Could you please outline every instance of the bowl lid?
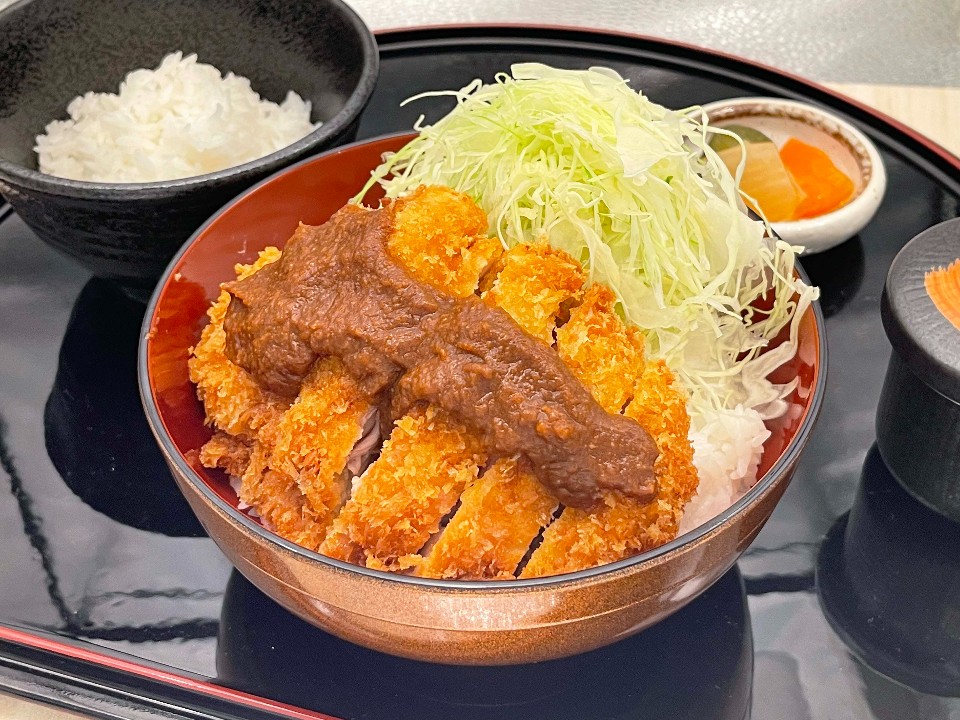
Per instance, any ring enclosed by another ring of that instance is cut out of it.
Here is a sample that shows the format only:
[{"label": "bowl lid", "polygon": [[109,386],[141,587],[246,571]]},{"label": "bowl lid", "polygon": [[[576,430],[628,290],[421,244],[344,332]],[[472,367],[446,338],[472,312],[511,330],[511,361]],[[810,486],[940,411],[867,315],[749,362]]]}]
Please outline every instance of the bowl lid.
[{"label": "bowl lid", "polygon": [[915,373],[932,388],[949,399],[960,402],[960,218],[954,218],[927,229],[915,237],[898,253],[889,270],[882,300],[881,313],[885,331],[895,350]]}]

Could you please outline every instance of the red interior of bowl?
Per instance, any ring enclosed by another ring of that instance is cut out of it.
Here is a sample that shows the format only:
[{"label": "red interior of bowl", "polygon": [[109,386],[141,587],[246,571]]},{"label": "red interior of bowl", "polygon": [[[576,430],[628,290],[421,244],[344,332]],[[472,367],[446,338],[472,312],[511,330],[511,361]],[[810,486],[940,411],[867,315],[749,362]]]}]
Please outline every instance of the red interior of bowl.
[{"label": "red interior of bowl", "polygon": [[[234,264],[252,262],[260,250],[270,245],[282,247],[299,223],[321,225],[360,190],[385,152],[399,149],[411,136],[396,136],[336,150],[294,167],[246,193],[204,227],[163,282],[150,325],[146,356],[150,390],[162,423],[172,442],[201,479],[229,504],[236,508],[238,500],[222,472],[208,469],[199,464],[198,451],[212,433],[204,424],[204,413],[188,376],[187,357],[207,320],[206,310],[219,293],[219,284],[234,277]],[[770,469],[790,444],[808,412],[819,372],[820,341],[813,312],[807,312],[801,323],[799,351],[793,360],[777,370],[775,380],[782,382],[798,376],[799,384],[791,398],[793,406],[785,415],[767,424],[772,436],[766,441],[759,469],[760,477]],[[366,202],[375,202],[379,199],[372,190]]]}]

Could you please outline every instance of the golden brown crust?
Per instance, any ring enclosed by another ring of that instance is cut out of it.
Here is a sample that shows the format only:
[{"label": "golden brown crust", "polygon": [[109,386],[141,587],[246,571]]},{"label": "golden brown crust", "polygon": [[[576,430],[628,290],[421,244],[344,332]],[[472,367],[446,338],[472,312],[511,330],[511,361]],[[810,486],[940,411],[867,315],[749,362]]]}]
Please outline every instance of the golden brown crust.
[{"label": "golden brown crust", "polygon": [[296,483],[321,524],[327,527],[342,505],[347,493],[347,479],[344,473],[348,457],[362,434],[364,417],[371,408],[370,403],[336,358],[328,358],[317,362],[305,381],[297,399],[278,421],[268,459],[268,468]]},{"label": "golden brown crust", "polygon": [[[417,572],[422,576],[448,578],[493,578],[512,577],[531,544],[552,518],[559,503],[528,469],[522,469],[515,458],[500,459],[462,495],[460,506]],[[570,256],[543,243],[527,246],[515,246],[501,257],[495,277],[483,295],[485,301],[506,311],[527,332],[552,345],[554,330],[561,305],[580,291],[585,279],[581,267]]]},{"label": "golden brown crust", "polygon": [[[397,421],[378,458],[354,484],[352,497],[344,504],[346,459],[361,433],[369,402],[334,359],[318,362],[293,405],[259,387],[250,376],[226,358],[222,321],[231,297],[224,291],[209,311],[210,321],[190,359],[190,374],[211,424],[219,429],[201,451],[201,462],[240,478],[239,494],[281,537],[337,558],[375,568],[445,578],[511,578],[535,537],[548,524],[543,541],[523,571],[523,578],[570,571],[620,559],[675,538],[683,508],[697,485],[683,390],[663,362],[644,362],[641,336],[616,315],[614,295],[596,284],[582,293],[584,274],[575,260],[543,243],[514,248],[503,254],[497,240],[486,237],[486,218],[472,200],[444,188],[422,188],[398,202],[389,249],[417,278],[461,298],[475,292],[482,279],[484,301],[504,309],[525,331],[552,345],[555,334],[560,357],[607,411],[635,418],[657,442],[657,500],[646,504],[606,491],[601,507],[589,512],[568,508],[550,525],[557,502],[517,458],[500,458],[478,478],[487,457],[476,437],[436,408],[420,408]],[[270,248],[252,265],[237,266],[238,277],[245,277],[280,255]],[[460,506],[442,533],[437,532],[459,499]],[[574,299],[582,301],[569,312],[569,320],[556,330]]]},{"label": "golden brown crust", "polygon": [[542,242],[536,244],[515,246],[504,254],[491,286],[482,295],[486,302],[507,312],[525,331],[550,345],[555,341],[553,335],[561,305],[577,294],[582,287],[585,279],[580,265],[569,255]]},{"label": "golden brown crust", "polygon": [[460,507],[416,572],[419,576],[452,579],[487,579],[512,578],[517,567],[541,529],[548,524],[558,504],[533,475],[514,458],[499,460],[462,494]]},{"label": "golden brown crust", "polygon": [[319,548],[325,533],[325,524],[309,506],[297,485],[286,476],[267,469],[268,444],[258,441],[254,445],[249,464],[242,476],[238,494],[241,500],[254,508],[266,526],[285,539],[315,551]]},{"label": "golden brown crust", "polygon": [[610,413],[619,413],[631,398],[634,379],[642,373],[644,361],[642,341],[631,333],[615,311],[615,296],[606,286],[594,284],[585,292],[582,303],[571,311],[569,321],[557,331],[557,349],[566,366],[587,386],[598,403]]},{"label": "golden brown crust", "polygon": [[483,450],[470,433],[439,410],[433,407],[406,415],[396,423],[378,458],[357,482],[353,494],[334,522],[320,551],[328,556],[378,569],[404,570],[420,562],[418,552],[439,528],[441,520],[454,506],[467,484],[477,477],[479,467],[484,461]]},{"label": "golden brown crust", "polygon": [[409,195],[394,202],[394,228],[387,246],[391,255],[417,279],[456,297],[467,297],[475,292],[481,276],[501,253],[500,241],[487,236],[487,218],[478,205],[461,193],[439,186],[421,186]]},{"label": "golden brown crust", "polygon": [[558,333],[558,350],[574,372],[608,411],[617,412],[629,401],[624,414],[637,420],[654,437],[660,454],[656,463],[658,486],[656,500],[644,504],[616,492],[604,492],[602,505],[590,512],[570,507],[545,531],[542,544],[532,555],[521,577],[535,577],[569,572],[619,560],[658,546],[675,538],[682,509],[696,489],[697,476],[688,435],[689,427],[685,395],[671,372],[662,361],[643,363],[642,340],[636,331],[627,328],[614,311],[613,296],[608,289],[594,285],[587,291],[583,304],[572,311],[570,320]]},{"label": "golden brown crust", "polygon": [[686,395],[679,382],[664,362],[660,360],[647,364],[634,389],[634,397],[624,414],[638,420],[656,441],[660,455],[655,466],[658,480],[657,500],[645,506],[641,524],[644,528],[641,549],[646,550],[661,545],[676,537],[684,508],[696,492],[699,477],[693,461],[693,449],[689,439],[689,417],[685,408]]}]

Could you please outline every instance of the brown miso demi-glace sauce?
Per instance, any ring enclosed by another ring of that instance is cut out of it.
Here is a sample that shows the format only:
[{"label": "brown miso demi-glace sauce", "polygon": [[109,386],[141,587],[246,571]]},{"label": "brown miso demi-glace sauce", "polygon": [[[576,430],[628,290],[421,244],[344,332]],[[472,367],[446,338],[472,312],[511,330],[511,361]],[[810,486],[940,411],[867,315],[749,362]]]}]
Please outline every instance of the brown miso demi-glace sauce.
[{"label": "brown miso demi-glace sauce", "polygon": [[337,356],[362,389],[390,409],[394,418],[421,404],[437,405],[477,434],[492,454],[525,456],[544,485],[568,506],[591,507],[605,490],[615,490],[642,501],[652,500],[657,486],[653,467],[659,451],[648,433],[635,420],[606,412],[564,364],[554,349],[523,331],[506,313],[475,296],[453,297],[413,277],[391,255],[386,244],[393,227],[394,215],[390,206],[372,211],[348,205],[321,227],[301,227],[278,260],[248,278],[225,285],[233,297],[225,321],[227,356],[272,391],[294,397],[318,357]]}]

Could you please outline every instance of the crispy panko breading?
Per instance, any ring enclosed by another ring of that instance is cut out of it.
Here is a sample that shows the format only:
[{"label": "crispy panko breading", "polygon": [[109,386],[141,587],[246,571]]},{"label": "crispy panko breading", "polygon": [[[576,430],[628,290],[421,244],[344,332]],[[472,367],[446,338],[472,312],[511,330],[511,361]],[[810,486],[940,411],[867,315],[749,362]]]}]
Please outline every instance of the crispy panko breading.
[{"label": "crispy panko breading", "polygon": [[[422,576],[448,578],[486,578],[511,577],[531,544],[552,518],[559,503],[516,458],[504,458],[494,463],[475,484],[463,494],[460,506],[417,571]],[[504,310],[527,332],[551,345],[560,307],[578,293],[585,281],[581,267],[570,256],[543,243],[513,247],[502,256],[496,276],[483,295],[484,300]]]},{"label": "crispy panko breading", "polygon": [[520,577],[534,577],[570,572],[618,560],[657,546],[675,538],[682,509],[696,489],[697,479],[689,437],[689,420],[686,410],[686,397],[668,368],[661,361],[644,363],[641,338],[632,328],[627,328],[614,311],[614,298],[607,288],[593,286],[587,291],[584,303],[572,312],[570,320],[558,333],[558,350],[578,377],[609,412],[617,412],[629,401],[624,414],[637,420],[655,439],[660,454],[655,465],[658,482],[657,496],[653,502],[642,503],[616,492],[604,492],[601,507],[589,511],[568,507],[544,533],[543,540],[522,572]]},{"label": "crispy panko breading", "polygon": [[239,436],[230,435],[218,430],[202,448],[200,454],[201,462],[207,467],[218,467],[241,481],[237,490],[240,502],[253,508],[262,519],[264,524],[286,539],[313,550],[318,548],[323,539],[325,527],[307,505],[297,486],[286,476],[267,469],[266,456],[270,450],[268,444],[257,440],[252,441]]},{"label": "crispy panko breading", "polygon": [[285,539],[312,550],[317,550],[324,539],[326,526],[324,519],[311,509],[299,487],[286,475],[270,470],[267,465],[270,443],[265,441],[257,441],[254,447],[248,467],[242,476],[238,494],[241,500],[254,508],[263,520],[264,524]]},{"label": "crispy panko breading", "polygon": [[[225,354],[225,336],[223,321],[232,296],[224,290],[208,311],[209,322],[202,332],[200,340],[191,353],[188,363],[190,380],[196,385],[198,396],[205,408],[206,422],[229,434],[254,439],[261,427],[278,418],[288,404],[279,397],[261,388],[247,372],[230,361]],[[280,257],[280,250],[272,247],[262,251],[256,261],[249,265],[238,264],[235,268],[238,278],[246,277]]]},{"label": "crispy panko breading", "polygon": [[573,310],[569,321],[557,331],[557,350],[567,367],[586,385],[597,402],[610,413],[619,413],[630,399],[633,391],[633,379],[641,374],[644,362],[642,339],[630,331],[614,310],[616,300],[614,294],[604,285],[592,285],[584,295],[583,302]]},{"label": "crispy panko breading", "polygon": [[326,528],[339,510],[348,492],[348,483],[344,471],[349,455],[362,435],[364,417],[372,409],[369,400],[345,371],[338,358],[327,358],[317,362],[305,380],[298,397],[277,423],[274,433],[275,440],[268,453],[267,468],[296,483],[319,522]]},{"label": "crispy panko breading", "polygon": [[417,279],[456,297],[467,297],[475,292],[479,279],[500,253],[501,247],[499,240],[487,236],[487,218],[479,206],[462,193],[441,186],[422,186],[411,194],[394,202],[394,228],[387,244],[390,254]]},{"label": "crispy panko breading", "polygon": [[513,578],[515,570],[542,528],[549,523],[558,504],[520,460],[512,458],[499,460],[461,495],[461,506],[439,537],[438,541],[418,568],[416,574],[426,577],[454,579],[484,579]]},{"label": "crispy panko breading", "polygon": [[561,307],[579,292],[585,280],[581,266],[565,252],[552,248],[543,241],[535,244],[515,246],[503,255],[491,285],[483,294],[483,300],[506,311],[521,328],[550,345],[555,341],[553,335]]},{"label": "crispy panko breading", "polygon": [[[435,408],[427,408],[426,412],[409,415],[397,421],[381,455],[362,476],[329,533],[321,552],[376,568],[403,569],[419,562],[417,552],[439,530],[441,521],[454,506],[467,481],[475,478],[485,460],[480,443],[460,425]],[[486,236],[487,217],[469,197],[442,187],[424,187],[394,203],[394,229],[387,243],[389,252],[416,278],[458,298],[473,294],[483,273],[494,263],[502,250],[498,241]]]},{"label": "crispy panko breading", "polygon": [[[373,405],[335,357],[317,361],[293,404],[260,388],[246,372],[226,359],[223,321],[231,296],[224,291],[209,310],[210,321],[190,359],[190,375],[216,433],[201,450],[201,462],[239,478],[238,496],[261,516],[263,523],[288,540],[339,559],[373,568],[441,578],[512,578],[540,532],[544,537],[521,574],[522,578],[571,571],[623,558],[674,538],[683,508],[697,487],[683,390],[663,362],[644,362],[640,332],[626,326],[614,310],[615,298],[607,288],[594,285],[580,296],[585,279],[578,262],[543,242],[502,251],[498,240],[487,237],[487,218],[469,198],[446,188],[423,187],[392,204],[393,230],[387,242],[389,252],[416,278],[456,297],[467,297],[482,288],[484,301],[505,310],[527,333],[555,346],[564,362],[607,411],[635,418],[657,442],[657,498],[646,505],[614,492],[604,492],[601,506],[588,512],[569,507],[550,525],[559,504],[520,458],[499,458],[478,477],[488,458],[478,437],[437,407],[419,407],[396,421],[377,458],[354,483],[348,500],[345,467]],[[241,279],[280,257],[271,247],[254,264],[236,266]],[[456,510],[441,533],[442,522]],[[556,328],[569,311],[569,321]]]},{"label": "crispy panko breading", "polygon": [[419,561],[418,551],[439,528],[441,520],[454,506],[467,484],[476,478],[479,466],[484,462],[484,450],[471,433],[435,407],[405,415],[397,422],[379,457],[358,480],[352,496],[335,521],[319,551],[331,557],[377,569],[400,570],[411,567]]},{"label": "crispy panko breading", "polygon": [[634,397],[623,414],[637,419],[656,441],[660,454],[655,465],[658,487],[656,500],[644,506],[640,523],[644,529],[641,546],[644,551],[663,544],[676,537],[684,508],[696,492],[698,484],[698,474],[693,462],[693,449],[689,439],[689,419],[685,405],[686,396],[674,374],[662,360],[648,363],[634,389]]}]

